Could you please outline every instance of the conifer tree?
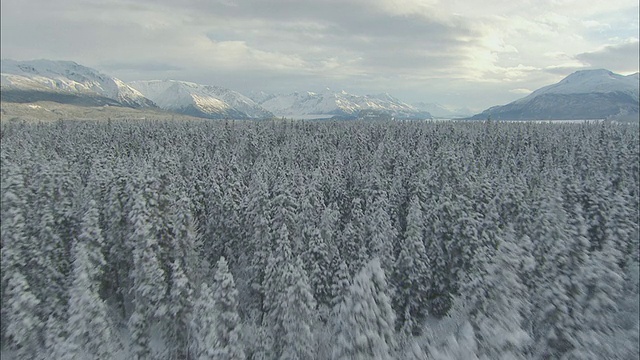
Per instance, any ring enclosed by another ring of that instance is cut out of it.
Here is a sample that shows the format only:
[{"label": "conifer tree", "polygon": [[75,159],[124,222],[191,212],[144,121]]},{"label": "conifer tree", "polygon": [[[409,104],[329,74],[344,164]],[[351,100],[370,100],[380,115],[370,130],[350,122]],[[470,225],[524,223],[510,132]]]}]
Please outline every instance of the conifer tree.
[{"label": "conifer tree", "polygon": [[6,325],[6,336],[9,341],[9,348],[15,350],[17,359],[39,359],[42,348],[40,321],[36,316],[39,307],[41,303],[33,294],[25,277],[21,274],[19,270],[14,270],[8,280],[7,288],[3,305],[3,309],[5,309]]},{"label": "conifer tree", "polygon": [[130,241],[133,247],[134,266],[133,271],[134,312],[130,317],[128,325],[134,345],[134,352],[139,360],[147,359],[151,354],[149,343],[150,338],[149,329],[153,320],[158,319],[165,315],[166,307],[162,304],[166,291],[165,275],[158,258],[158,244],[151,227],[147,200],[142,194],[138,194],[129,215],[133,228]]},{"label": "conifer tree", "polygon": [[502,239],[498,244],[498,250],[491,260],[481,263],[480,268],[475,270],[463,287],[462,291],[468,303],[465,307],[468,312],[468,318],[476,333],[480,358],[497,359],[505,358],[516,359],[524,359],[524,355],[531,343],[530,335],[524,330],[524,319],[530,312],[530,305],[525,287],[521,281],[521,275],[522,264],[530,262],[524,258],[530,255],[522,251],[515,239],[513,228],[509,225],[502,235]]},{"label": "conifer tree", "polygon": [[582,209],[578,203],[572,213],[567,225],[567,237],[565,241],[557,241],[551,249],[548,255],[550,264],[555,264],[546,275],[549,279],[545,288],[541,289],[537,303],[538,317],[536,323],[536,329],[538,333],[536,352],[543,354],[539,356],[562,356],[574,349],[580,325],[584,320],[582,305],[580,300],[585,292],[584,273],[588,257],[589,242],[588,242],[585,222],[582,216]]},{"label": "conifer tree", "polygon": [[217,317],[213,292],[207,284],[203,283],[200,288],[200,293],[194,305],[194,314],[191,326],[193,336],[192,349],[193,358],[199,360],[211,360],[216,359],[215,354],[217,338],[216,329],[216,317]]},{"label": "conifer tree", "polygon": [[396,244],[398,235],[396,230],[392,223],[388,211],[389,205],[386,193],[376,198],[372,204],[368,207],[367,226],[368,246],[371,257],[379,257],[380,261],[385,273],[393,274],[394,268],[394,248]]},{"label": "conifer tree", "polygon": [[[2,319],[1,323],[2,329],[2,337],[8,336],[8,326],[12,312],[11,304],[20,301],[14,297],[20,296],[21,289],[29,289],[24,299],[26,302],[25,306],[33,306],[33,313],[29,315],[34,324],[30,324],[29,331],[39,330],[37,326],[37,316],[40,312],[39,301],[29,286],[27,276],[29,259],[34,255],[30,245],[32,241],[27,232],[25,214],[26,209],[24,181],[22,172],[18,166],[11,163],[4,163],[2,174],[2,204],[0,208],[1,216],[0,236],[1,244],[1,275]],[[13,292],[10,288],[9,282],[16,275]],[[15,334],[21,339],[25,335]],[[21,332],[19,323],[16,328]]]},{"label": "conifer tree", "polygon": [[322,237],[319,229],[314,228],[312,229],[307,229],[306,234],[308,250],[304,253],[304,257],[309,276],[309,282],[315,298],[320,305],[329,305],[331,298],[331,281],[329,268],[330,264],[329,253],[327,245]]},{"label": "conifer tree", "polygon": [[218,262],[215,277],[215,288],[213,293],[214,309],[216,316],[215,326],[216,340],[213,353],[216,360],[241,360],[245,359],[245,355],[241,340],[241,327],[240,318],[237,311],[237,299],[238,293],[236,289],[233,277],[229,270],[225,258],[221,257]]},{"label": "conifer tree", "polygon": [[246,253],[249,258],[248,273],[247,281],[251,290],[250,294],[252,299],[245,299],[246,301],[253,300],[253,305],[257,307],[260,311],[263,309],[265,292],[263,285],[268,258],[272,250],[272,237],[270,232],[269,195],[267,184],[263,176],[262,170],[262,165],[257,164],[252,174],[245,206],[245,227],[247,243],[246,246]]},{"label": "conifer tree", "polygon": [[96,280],[97,271],[101,271],[102,264],[94,262],[101,259],[102,254],[95,253],[101,249],[92,249],[88,242],[90,240],[89,236],[100,236],[99,232],[94,232],[90,218],[92,210],[89,210],[83,222],[83,231],[74,246],[73,281],[70,292],[68,325],[70,349],[74,354],[73,358],[100,359],[112,358],[116,345],[113,339],[112,328],[108,317],[106,304],[99,296],[99,284]]},{"label": "conifer tree", "polygon": [[332,262],[332,268],[334,272],[333,277],[333,281],[331,291],[332,298],[331,303],[332,311],[334,315],[338,313],[340,305],[345,302],[351,284],[349,270],[344,260],[342,260],[340,256],[336,256]]},{"label": "conifer tree", "polygon": [[361,250],[366,249],[365,236],[365,220],[362,208],[362,202],[360,198],[356,198],[352,200],[350,216],[349,220],[345,226],[341,238],[342,258],[346,261],[351,273],[356,273],[368,260],[368,255],[366,251],[364,252]]},{"label": "conifer tree", "polygon": [[116,301],[123,317],[127,316],[124,304],[132,299],[128,289],[132,287],[130,275],[133,268],[133,258],[132,253],[133,245],[129,240],[133,226],[129,221],[129,217],[135,196],[133,188],[133,181],[119,165],[113,169],[113,177],[106,190],[106,201],[104,205],[104,212],[105,226],[103,234],[105,241],[107,267],[106,272],[106,287]]},{"label": "conifer tree", "polygon": [[605,239],[600,245],[600,250],[592,252],[584,265],[583,282],[585,290],[579,300],[583,321],[579,326],[578,332],[574,341],[575,348],[569,353],[569,358],[584,359],[602,359],[617,358],[621,350],[616,348],[616,340],[626,337],[617,323],[616,316],[619,310],[618,305],[623,295],[624,280],[622,271],[618,265],[618,261],[622,256],[620,252],[611,241]]},{"label": "conifer tree", "polygon": [[182,269],[181,261],[177,259],[172,263],[171,286],[169,296],[170,305],[169,308],[169,313],[171,320],[167,327],[169,333],[167,337],[169,341],[170,353],[175,359],[187,359],[190,355],[190,344],[192,336],[190,326],[194,304],[192,284],[187,277]]},{"label": "conifer tree", "polygon": [[280,355],[282,350],[282,342],[286,334],[283,321],[286,310],[285,306],[286,302],[286,291],[291,282],[293,271],[293,258],[291,248],[290,234],[288,228],[283,222],[274,235],[275,239],[276,247],[270,254],[265,272],[265,277],[263,287],[265,290],[265,298],[263,304],[263,325],[269,328],[267,343],[265,346],[268,357],[276,357]]},{"label": "conifer tree", "polygon": [[385,277],[378,258],[373,258],[361,271],[355,278],[344,305],[341,309],[335,330],[335,336],[336,342],[331,359],[348,359],[352,360],[377,359],[382,360],[391,359],[396,347],[395,342],[394,326],[395,316],[391,307],[390,300],[386,293],[388,290]]},{"label": "conifer tree", "polygon": [[285,306],[283,322],[285,335],[282,352],[280,359],[285,360],[292,360],[313,359],[315,356],[315,347],[312,329],[314,328],[315,310],[316,305],[311,288],[300,258],[298,258],[294,266],[291,281],[286,291]]},{"label": "conifer tree", "polygon": [[407,333],[419,333],[420,324],[426,316],[427,306],[426,300],[430,290],[431,277],[428,257],[423,240],[423,221],[421,203],[416,195],[411,200],[407,220],[406,231],[400,247],[400,252],[396,265],[396,282],[397,286],[396,303],[398,311],[398,325]]},{"label": "conifer tree", "polygon": [[48,331],[59,333],[65,328],[66,316],[65,312],[68,300],[68,291],[67,276],[69,275],[71,262],[68,249],[69,241],[61,239],[54,209],[56,199],[55,180],[51,177],[56,173],[45,163],[40,165],[40,170],[31,182],[32,206],[29,216],[31,221],[28,239],[33,241],[32,245],[23,244],[31,248],[28,265],[29,270],[26,274],[32,287],[35,296],[40,299],[47,299],[39,309],[39,317],[48,323],[51,327]]}]

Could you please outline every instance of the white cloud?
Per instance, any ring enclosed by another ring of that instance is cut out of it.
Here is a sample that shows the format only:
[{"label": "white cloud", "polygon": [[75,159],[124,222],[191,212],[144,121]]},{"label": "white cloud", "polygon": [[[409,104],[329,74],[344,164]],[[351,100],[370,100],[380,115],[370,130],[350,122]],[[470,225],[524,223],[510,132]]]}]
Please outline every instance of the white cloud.
[{"label": "white cloud", "polygon": [[20,59],[37,58],[71,59],[90,66],[101,66],[126,80],[169,76],[197,82],[212,83],[240,90],[254,89],[269,91],[315,90],[319,87],[343,88],[349,91],[374,92],[386,91],[404,97],[405,101],[424,100],[478,108],[510,101],[522,93],[556,81],[576,69],[587,67],[604,67],[616,71],[637,71],[638,0],[585,1],[581,0],[488,0],[481,2],[458,0],[326,0],[322,1],[256,0],[213,1],[119,0],[104,2],[93,0],[63,0],[54,2],[42,0],[3,0],[0,4],[0,44],[3,56]]},{"label": "white cloud", "polygon": [[515,88],[517,89],[513,89],[509,90],[510,93],[517,94],[523,94],[527,95],[534,91],[524,88]]}]

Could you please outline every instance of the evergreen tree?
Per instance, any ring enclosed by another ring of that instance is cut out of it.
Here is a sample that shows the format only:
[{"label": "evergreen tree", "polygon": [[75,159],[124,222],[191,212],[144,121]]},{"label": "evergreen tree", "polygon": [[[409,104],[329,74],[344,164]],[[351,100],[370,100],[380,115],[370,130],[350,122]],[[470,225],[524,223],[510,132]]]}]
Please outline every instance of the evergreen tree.
[{"label": "evergreen tree", "polygon": [[417,196],[413,196],[411,201],[407,218],[406,230],[396,265],[396,280],[397,288],[396,303],[398,311],[398,325],[406,333],[418,333],[422,322],[426,316],[427,306],[426,300],[430,290],[431,277],[427,254],[423,241],[423,221],[421,204]]},{"label": "evergreen tree", "polygon": [[[88,242],[91,240],[99,242],[100,233],[90,226],[94,225],[92,217],[94,210],[89,209],[83,221],[83,230],[74,246],[73,281],[70,292],[69,309],[69,320],[68,318],[70,348],[75,354],[70,358],[97,359],[113,358],[116,345],[113,339],[111,325],[108,317],[106,303],[99,297],[99,285],[95,277],[103,265],[98,261],[103,260],[99,249],[92,249]],[[99,238],[89,238],[95,235]]]},{"label": "evergreen tree", "polygon": [[612,242],[606,240],[600,245],[602,249],[591,253],[585,265],[583,283],[585,290],[580,299],[580,305],[583,321],[579,326],[578,332],[574,341],[575,348],[568,354],[568,358],[581,359],[613,359],[619,356],[621,350],[616,348],[616,340],[626,337],[617,323],[616,316],[619,310],[618,305],[623,294],[623,287],[624,281],[622,272],[617,263],[622,255]]},{"label": "evergreen tree", "polygon": [[149,211],[146,199],[141,193],[136,198],[129,216],[133,227],[133,232],[130,239],[133,249],[134,267],[132,272],[134,299],[134,313],[130,316],[128,325],[134,345],[134,353],[138,360],[146,359],[152,354],[149,345],[150,335],[149,330],[153,320],[158,319],[165,315],[166,309],[162,304],[166,291],[165,275],[157,255],[159,250],[157,240],[152,230],[149,218]]},{"label": "evergreen tree", "polygon": [[584,272],[588,257],[589,243],[587,237],[587,230],[579,203],[572,212],[567,229],[567,238],[565,242],[556,242],[549,255],[549,262],[555,265],[547,275],[550,279],[547,287],[541,290],[538,306],[539,315],[535,330],[542,332],[538,339],[537,351],[542,353],[542,356],[550,356],[559,357],[571,352],[575,347],[580,327],[584,319],[584,315],[580,300],[585,294]]},{"label": "evergreen tree", "polygon": [[170,301],[169,314],[172,320],[167,327],[169,333],[167,337],[169,341],[170,353],[172,358],[181,359],[188,359],[192,355],[190,352],[190,344],[192,336],[190,326],[194,303],[192,285],[182,269],[181,261],[177,259],[172,263],[171,286],[169,296]]},{"label": "evergreen tree", "polygon": [[2,319],[1,323],[2,329],[2,338],[5,339],[6,325],[9,321],[4,321],[8,315],[8,283],[15,273],[20,273],[16,285],[20,285],[18,280],[24,279],[24,274],[27,269],[27,259],[30,257],[26,229],[25,211],[26,205],[24,195],[24,180],[20,170],[16,165],[4,163],[2,174],[2,204],[0,208],[1,216],[0,236],[1,244],[1,277]]},{"label": "evergreen tree", "polygon": [[30,245],[23,244],[31,248],[28,264],[29,271],[25,273],[35,295],[38,299],[47,299],[39,309],[39,317],[47,322],[51,327],[48,331],[59,333],[63,332],[66,326],[66,311],[68,299],[68,289],[67,278],[70,271],[71,255],[68,249],[69,241],[61,238],[54,208],[56,200],[56,186],[54,176],[56,172],[47,163],[39,164],[39,169],[31,183],[31,197],[29,201],[32,205],[31,210],[28,216],[31,221],[28,232],[30,236],[26,237],[34,242]]},{"label": "evergreen tree", "polygon": [[304,254],[305,264],[309,274],[309,280],[315,299],[322,305],[328,306],[331,299],[331,281],[329,268],[330,264],[329,253],[328,248],[320,232],[321,231],[316,228],[306,230],[306,244],[308,244],[308,249]]},{"label": "evergreen tree", "polygon": [[189,329],[193,308],[193,286],[199,266],[198,253],[198,240],[195,226],[190,207],[190,199],[181,196],[170,211],[169,218],[172,236],[171,245],[171,256],[172,262],[168,274],[169,280],[168,309],[170,317],[165,327],[170,355],[176,358],[187,358],[189,351],[190,334]]},{"label": "evergreen tree", "polygon": [[437,203],[429,204],[433,207],[425,207],[425,244],[432,275],[432,287],[428,297],[429,301],[429,312],[437,316],[444,316],[452,305],[452,283],[454,279],[450,273],[448,257],[445,244],[451,241],[453,235],[449,223],[453,217],[452,210],[453,204],[445,198],[449,190],[445,189]]},{"label": "evergreen tree", "polygon": [[14,350],[18,359],[39,359],[42,348],[40,321],[36,316],[39,307],[41,303],[33,294],[25,277],[18,271],[13,271],[8,281],[7,289],[5,294],[6,298],[3,302],[7,324],[6,327],[6,336],[9,341],[9,347]]},{"label": "evergreen tree", "polygon": [[270,231],[269,196],[267,185],[262,172],[262,166],[257,164],[251,178],[245,207],[246,249],[246,253],[249,258],[249,262],[247,274],[248,276],[247,282],[251,290],[249,299],[243,299],[254,306],[262,312],[265,293],[263,285],[268,258],[272,250],[272,239]]},{"label": "evergreen tree", "polygon": [[264,286],[265,294],[263,313],[264,314],[263,325],[269,329],[266,347],[268,356],[272,358],[277,357],[281,354],[282,348],[282,343],[286,335],[286,331],[283,323],[286,310],[286,294],[288,286],[290,285],[294,270],[292,265],[293,260],[291,248],[290,234],[287,226],[283,223],[278,229],[275,239],[276,247],[270,254],[265,272]]},{"label": "evergreen tree", "polygon": [[333,359],[348,359],[352,360],[365,359],[391,359],[395,348],[395,335],[393,330],[395,318],[387,292],[388,290],[385,277],[378,258],[373,258],[361,271],[355,278],[350,288],[349,295],[341,309],[335,330],[336,342],[332,356]]},{"label": "evergreen tree", "polygon": [[314,327],[315,311],[316,304],[304,269],[300,258],[298,258],[293,269],[291,282],[286,291],[286,299],[284,317],[283,322],[285,335],[282,353],[279,358],[283,360],[292,360],[315,359],[315,348],[314,339],[312,331]]},{"label": "evergreen tree", "polygon": [[342,233],[341,240],[342,257],[347,263],[352,274],[358,271],[365,264],[368,259],[368,253],[362,250],[366,249],[365,236],[365,221],[362,209],[362,201],[358,197],[352,200],[350,216],[349,220],[346,224]]},{"label": "evergreen tree", "polygon": [[368,245],[371,257],[379,257],[382,266],[385,273],[393,274],[394,268],[394,250],[398,235],[395,228],[392,223],[388,212],[389,204],[385,194],[377,197],[369,207],[368,215],[366,219],[367,223]]},{"label": "evergreen tree", "polygon": [[103,215],[105,224],[103,236],[105,240],[106,256],[106,289],[117,303],[123,317],[127,316],[125,304],[131,301],[131,295],[128,290],[132,287],[130,275],[133,268],[133,244],[129,241],[130,231],[134,228],[129,221],[129,217],[135,196],[132,179],[126,175],[126,170],[116,165],[113,170],[114,174],[106,190],[106,202],[103,206]]},{"label": "evergreen tree", "polygon": [[349,271],[345,261],[340,258],[340,255],[333,258],[332,269],[334,272],[333,277],[333,281],[331,289],[332,300],[331,301],[332,311],[335,315],[339,310],[339,306],[344,303],[348,294],[350,286],[351,285]]},{"label": "evergreen tree", "polygon": [[216,318],[215,325],[216,341],[213,353],[216,360],[240,360],[245,359],[245,355],[240,338],[241,336],[241,327],[240,318],[237,311],[237,299],[238,293],[235,287],[234,279],[228,268],[225,258],[221,257],[217,264],[217,268],[215,276],[215,287],[213,297]]},{"label": "evergreen tree", "polygon": [[216,359],[215,354],[217,338],[216,329],[216,319],[217,317],[213,292],[205,282],[200,286],[200,293],[194,305],[194,314],[191,326],[193,337],[192,349],[193,358],[199,360],[211,360]]},{"label": "evergreen tree", "polygon": [[498,249],[492,260],[484,261],[476,271],[475,270],[463,287],[463,292],[468,303],[465,307],[468,312],[468,317],[477,335],[477,343],[480,357],[490,359],[523,359],[532,339],[524,329],[524,319],[530,312],[530,305],[525,287],[520,280],[522,264],[530,262],[524,258],[530,254],[523,253],[519,243],[515,241],[513,228],[509,225],[502,235],[502,240],[498,244]]}]

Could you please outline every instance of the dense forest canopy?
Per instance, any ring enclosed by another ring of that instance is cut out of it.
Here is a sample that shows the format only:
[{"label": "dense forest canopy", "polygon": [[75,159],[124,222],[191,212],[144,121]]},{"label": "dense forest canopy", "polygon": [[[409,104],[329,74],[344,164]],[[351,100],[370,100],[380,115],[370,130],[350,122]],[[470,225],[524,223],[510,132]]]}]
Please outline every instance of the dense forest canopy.
[{"label": "dense forest canopy", "polygon": [[320,122],[147,121],[59,122],[52,124],[2,123],[1,173],[2,181],[2,352],[14,358],[259,359],[625,359],[638,357],[638,283],[639,135],[637,126],[609,124],[546,124],[479,122]]}]

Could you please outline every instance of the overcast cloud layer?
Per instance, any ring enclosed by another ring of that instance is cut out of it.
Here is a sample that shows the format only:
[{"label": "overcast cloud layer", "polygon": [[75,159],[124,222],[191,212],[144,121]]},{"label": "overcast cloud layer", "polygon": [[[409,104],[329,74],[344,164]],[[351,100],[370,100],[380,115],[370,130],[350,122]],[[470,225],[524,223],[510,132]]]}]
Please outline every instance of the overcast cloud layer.
[{"label": "overcast cloud layer", "polygon": [[322,1],[267,0],[134,0],[103,1],[97,0],[1,0],[1,57],[22,60],[41,58],[71,60],[103,71],[126,81],[149,79],[176,79],[223,86],[246,93],[256,90],[271,92],[316,91],[327,87],[360,95],[387,92],[407,102],[434,102],[478,110],[512,101],[542,86],[555,82],[577,69],[602,68],[625,74],[637,72],[639,65],[639,6],[637,0],[592,1],[588,0],[495,0],[473,1],[451,0],[331,0]]}]

